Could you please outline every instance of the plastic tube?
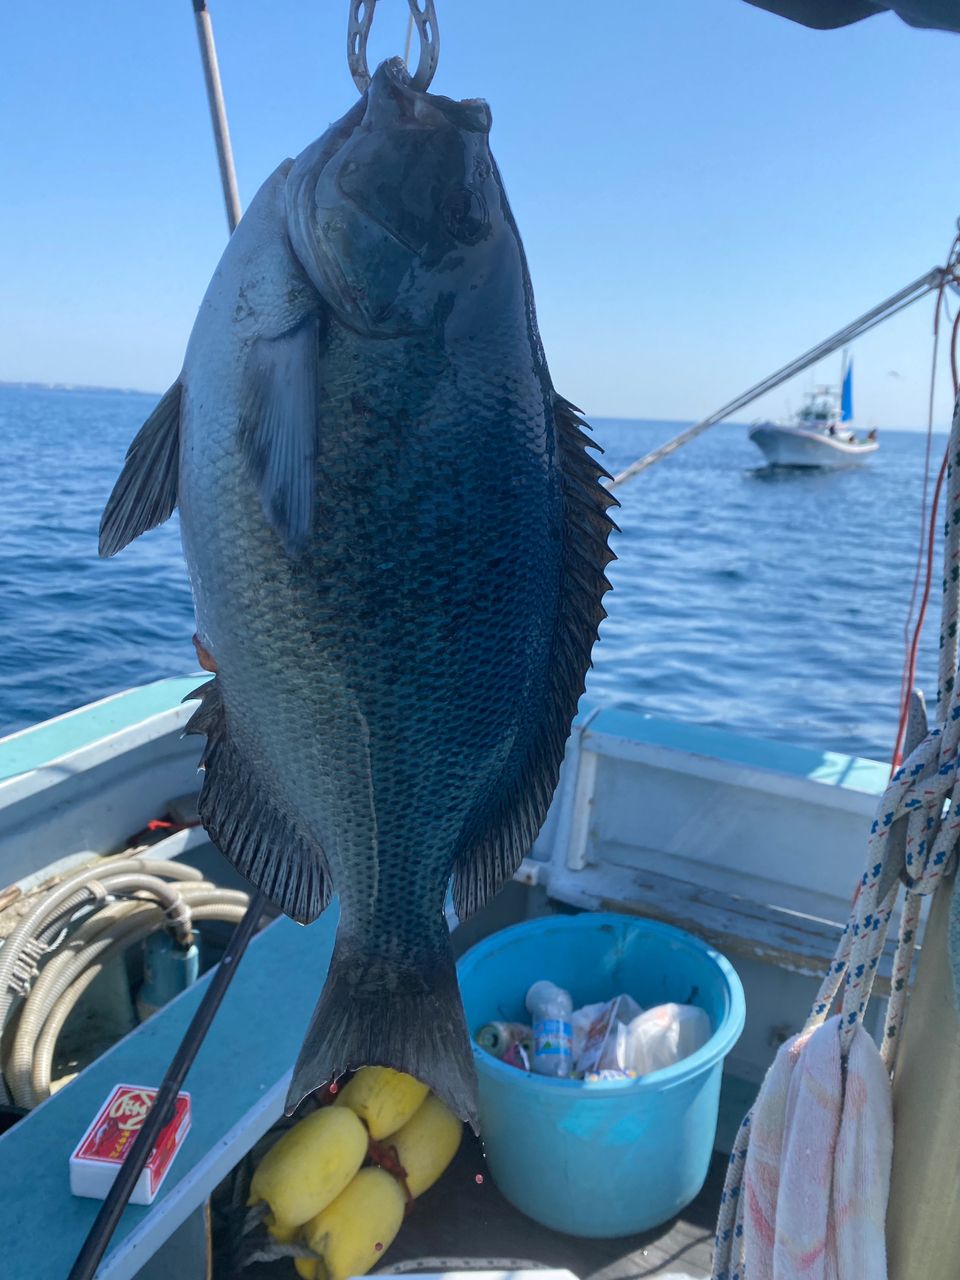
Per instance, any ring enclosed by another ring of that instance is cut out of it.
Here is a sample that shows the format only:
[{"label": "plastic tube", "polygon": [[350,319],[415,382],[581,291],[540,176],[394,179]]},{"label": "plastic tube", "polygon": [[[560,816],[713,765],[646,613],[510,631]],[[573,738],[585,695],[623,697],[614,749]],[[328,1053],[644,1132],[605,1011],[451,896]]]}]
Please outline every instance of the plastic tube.
[{"label": "plastic tube", "polygon": [[[53,1059],[60,1034],[70,1014],[87,989],[102,971],[103,967],[129,946],[154,931],[155,926],[142,928],[134,938],[119,939],[103,953],[98,962],[87,967],[65,992],[54,1006],[33,1046],[30,1091],[33,1100],[29,1105],[37,1105],[51,1095]],[[245,913],[246,903],[231,903],[221,901],[195,907],[194,920],[212,919],[238,924]]]},{"label": "plastic tube", "polygon": [[[43,949],[82,907],[115,893],[146,892],[164,905],[162,911],[141,899],[128,899],[89,913],[69,940],[63,954],[55,956],[44,966],[43,975],[53,966],[53,971],[41,991],[49,991],[58,973],[62,973],[78,945],[83,946],[132,912],[153,911],[157,914],[153,928],[169,925],[183,941],[190,936],[190,913],[184,897],[187,890],[199,890],[202,895],[226,893],[205,882],[201,872],[184,863],[135,855],[102,859],[81,869],[42,896],[0,947],[0,1034],[22,998],[11,984],[19,963],[26,957],[31,964],[39,943]],[[3,1074],[0,1070],[0,1103],[12,1100]]]},{"label": "plastic tube", "polygon": [[[110,874],[91,879],[61,902],[55,902],[62,895],[56,890],[51,896],[55,905],[50,908],[50,899],[46,899],[47,909],[40,908],[28,918],[34,925],[34,933],[21,936],[14,955],[7,956],[9,973],[13,976],[17,962],[35,939],[43,937],[65,922],[71,909],[75,910],[89,900],[91,895],[102,900],[114,893],[144,890],[160,897],[174,917],[178,933],[185,941],[189,936],[189,915],[184,906],[180,889],[138,869],[113,875],[115,864]],[[101,930],[116,911],[114,904],[101,911],[95,911],[85,918],[67,944],[84,943]],[[192,883],[194,887],[206,884],[199,872],[170,863],[156,861],[140,864],[146,870],[167,875],[180,872],[181,882]],[[0,1035],[21,998],[15,991],[0,989]],[[0,961],[7,955],[7,949],[20,933],[19,927],[0,951]]]},{"label": "plastic tube", "polygon": [[[62,953],[48,962],[25,1003],[6,1065],[7,1083],[17,1105],[30,1108],[39,1101],[33,1086],[35,1045],[47,1021],[86,970],[99,966],[98,973],[109,957],[127,949],[166,924],[165,911],[153,903],[134,900],[112,904],[86,921]],[[240,891],[222,890],[206,882],[182,887],[184,902],[196,918],[223,918],[237,922],[247,905],[248,896]],[[69,1003],[69,1012],[85,987]]]},{"label": "plastic tube", "polygon": [[9,987],[16,963],[25,942],[40,933],[46,922],[73,899],[79,907],[91,894],[91,886],[109,877],[130,873],[161,875],[180,881],[202,881],[202,874],[193,867],[171,861],[147,859],[139,856],[129,858],[103,859],[82,869],[42,896],[37,903],[8,937],[0,951],[0,1032],[4,1024],[11,995]]}]

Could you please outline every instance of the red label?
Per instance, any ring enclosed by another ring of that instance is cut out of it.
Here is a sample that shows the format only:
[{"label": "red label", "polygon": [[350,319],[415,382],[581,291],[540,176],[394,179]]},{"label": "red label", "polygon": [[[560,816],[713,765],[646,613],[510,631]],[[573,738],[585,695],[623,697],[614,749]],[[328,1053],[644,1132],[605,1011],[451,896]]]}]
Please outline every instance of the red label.
[{"label": "red label", "polygon": [[[113,1092],[75,1154],[76,1159],[121,1164],[156,1097],[156,1089],[119,1085]],[[161,1132],[147,1163],[151,1184],[155,1186],[175,1154],[189,1122],[190,1102],[189,1095],[182,1093],[177,1096],[173,1117]]]}]

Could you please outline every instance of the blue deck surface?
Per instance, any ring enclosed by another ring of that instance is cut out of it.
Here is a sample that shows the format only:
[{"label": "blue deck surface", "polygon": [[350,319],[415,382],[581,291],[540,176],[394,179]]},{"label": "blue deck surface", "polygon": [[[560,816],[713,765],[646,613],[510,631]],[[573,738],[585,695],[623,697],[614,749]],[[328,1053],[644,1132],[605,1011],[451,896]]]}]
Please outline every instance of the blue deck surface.
[{"label": "blue deck surface", "polygon": [[[253,940],[185,1084],[193,1106],[192,1129],[152,1207],[128,1206],[97,1278],[123,1280],[135,1274],[162,1240],[197,1206],[264,1131],[280,1117],[284,1090],[277,1090],[295,1059],[328,968],[336,924],[336,909],[332,909],[308,929],[280,918]],[[0,1237],[3,1241],[0,1275],[18,1280],[64,1280],[99,1208],[99,1201],[74,1197],[69,1192],[68,1158],[95,1114],[117,1082],[155,1087],[172,1057],[208,981],[209,975],[108,1051],[77,1078],[0,1139]],[[237,1128],[252,1111],[256,1117],[239,1133]],[[272,1090],[275,1100],[263,1108]]]}]

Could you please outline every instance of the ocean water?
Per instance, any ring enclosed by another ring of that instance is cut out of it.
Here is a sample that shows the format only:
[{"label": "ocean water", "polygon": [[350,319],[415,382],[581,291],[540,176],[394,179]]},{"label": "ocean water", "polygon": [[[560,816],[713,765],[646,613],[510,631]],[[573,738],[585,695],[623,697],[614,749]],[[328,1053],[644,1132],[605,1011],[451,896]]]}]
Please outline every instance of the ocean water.
[{"label": "ocean water", "polygon": [[[587,687],[590,699],[780,740],[886,758],[894,737],[902,655],[902,634],[918,540],[924,441],[919,433],[882,431],[880,452],[865,467],[835,473],[770,473],[740,426],[718,427],[623,487],[607,613]],[[137,683],[195,670],[192,608],[175,519],[107,562],[97,560],[98,519],[129,442],[157,399],[137,393],[0,387],[0,736]],[[599,420],[593,425],[612,472],[680,430],[677,423]],[[939,565],[920,665],[921,685],[935,693]]]}]

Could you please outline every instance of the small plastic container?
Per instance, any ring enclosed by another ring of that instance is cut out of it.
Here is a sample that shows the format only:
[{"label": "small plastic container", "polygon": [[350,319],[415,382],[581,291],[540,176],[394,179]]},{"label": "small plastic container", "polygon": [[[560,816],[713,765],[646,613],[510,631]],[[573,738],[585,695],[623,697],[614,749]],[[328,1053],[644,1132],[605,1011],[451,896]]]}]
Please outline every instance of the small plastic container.
[{"label": "small plastic container", "polygon": [[526,994],[525,1005],[532,1018],[534,1039],[533,1070],[539,1074],[556,1078],[571,1077],[573,1067],[572,1048],[573,1041],[571,1019],[573,1004],[569,993],[547,980],[535,981]]},{"label": "small plastic container", "polygon": [[716,1131],[723,1059],[735,1044],[744,1026],[745,1004],[742,985],[726,958],[693,936],[658,922],[611,914],[585,913],[575,916],[553,916],[526,922],[485,938],[459,959],[458,972],[468,1026],[473,1031],[493,1020],[520,1021],[527,988],[546,973],[580,1005],[629,993],[644,1007],[673,1002],[699,1005],[709,1016],[713,1033],[704,1047],[674,1065],[635,1080],[566,1081],[525,1074],[474,1048],[479,1081],[481,1132],[492,1177],[506,1198],[529,1217],[555,1230],[586,1237],[615,1237],[645,1230],[668,1220],[698,1195],[706,1177]]}]

